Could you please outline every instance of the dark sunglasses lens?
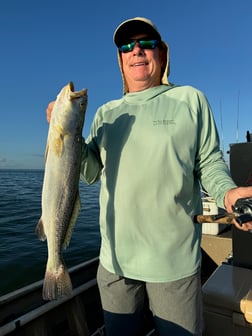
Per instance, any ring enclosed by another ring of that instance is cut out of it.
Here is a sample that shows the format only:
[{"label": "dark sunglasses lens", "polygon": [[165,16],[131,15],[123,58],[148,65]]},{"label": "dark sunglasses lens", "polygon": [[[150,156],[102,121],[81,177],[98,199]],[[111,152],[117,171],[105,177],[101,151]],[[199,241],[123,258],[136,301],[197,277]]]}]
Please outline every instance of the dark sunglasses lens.
[{"label": "dark sunglasses lens", "polygon": [[137,40],[132,42],[121,46],[119,49],[121,52],[126,53],[132,51],[134,48],[137,41],[138,43],[140,48],[143,49],[155,49],[155,48],[159,42],[156,40]]},{"label": "dark sunglasses lens", "polygon": [[140,48],[145,49],[153,49],[157,46],[158,42],[157,40],[140,40],[139,43]]},{"label": "dark sunglasses lens", "polygon": [[120,51],[124,53],[125,53],[129,52],[133,50],[136,43],[134,40],[133,42],[123,45],[120,47],[119,48]]}]

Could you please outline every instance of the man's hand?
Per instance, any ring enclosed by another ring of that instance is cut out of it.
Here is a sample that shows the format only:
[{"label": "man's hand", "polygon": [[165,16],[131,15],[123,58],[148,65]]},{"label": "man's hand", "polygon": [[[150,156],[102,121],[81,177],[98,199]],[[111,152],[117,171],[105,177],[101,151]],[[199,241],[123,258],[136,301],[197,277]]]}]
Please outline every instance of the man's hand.
[{"label": "man's hand", "polygon": [[51,118],[51,115],[53,107],[55,103],[55,101],[53,101],[49,103],[46,110],[46,117],[48,122],[50,122]]},{"label": "man's hand", "polygon": [[[245,198],[252,197],[252,187],[248,186],[250,187],[239,187],[228,190],[225,195],[224,202],[227,212],[233,212],[232,206],[235,205],[236,201],[241,198]],[[237,228],[241,230],[246,231],[252,230],[252,221],[247,222],[242,224],[243,225],[238,224],[234,219],[234,223]]]}]

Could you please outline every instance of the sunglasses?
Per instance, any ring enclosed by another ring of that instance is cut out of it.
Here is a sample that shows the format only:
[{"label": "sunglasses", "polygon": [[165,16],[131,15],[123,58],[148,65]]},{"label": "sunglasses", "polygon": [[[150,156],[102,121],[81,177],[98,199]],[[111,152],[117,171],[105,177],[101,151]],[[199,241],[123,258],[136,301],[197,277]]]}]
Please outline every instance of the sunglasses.
[{"label": "sunglasses", "polygon": [[138,43],[140,48],[143,49],[155,49],[159,42],[158,40],[149,40],[137,39],[127,44],[120,46],[119,49],[121,52],[125,53],[129,52],[133,50],[136,44],[137,43]]}]

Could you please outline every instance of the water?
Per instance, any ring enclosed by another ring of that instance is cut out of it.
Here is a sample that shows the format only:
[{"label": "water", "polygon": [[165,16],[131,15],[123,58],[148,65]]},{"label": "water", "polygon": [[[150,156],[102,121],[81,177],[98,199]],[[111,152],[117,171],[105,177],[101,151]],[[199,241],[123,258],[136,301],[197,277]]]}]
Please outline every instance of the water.
[{"label": "water", "polygon": [[[46,242],[41,242],[35,234],[35,229],[41,214],[41,194],[44,172],[41,170],[0,170],[0,295],[2,295],[38,280],[43,279],[44,275],[47,257],[47,246]],[[99,184],[89,186],[80,181],[80,194],[82,206],[69,246],[64,253],[64,259],[68,267],[70,267],[94,257],[99,254],[100,239],[99,226],[99,206],[98,202]]]}]

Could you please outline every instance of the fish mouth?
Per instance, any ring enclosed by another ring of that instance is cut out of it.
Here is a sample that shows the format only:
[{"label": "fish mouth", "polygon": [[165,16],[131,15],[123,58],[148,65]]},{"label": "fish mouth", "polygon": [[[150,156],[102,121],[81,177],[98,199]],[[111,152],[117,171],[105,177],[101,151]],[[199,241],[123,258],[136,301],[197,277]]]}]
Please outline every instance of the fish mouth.
[{"label": "fish mouth", "polygon": [[68,84],[69,88],[70,91],[73,92],[74,92],[74,84],[71,80]]},{"label": "fish mouth", "polygon": [[74,91],[75,89],[74,84],[71,80],[68,84],[68,88],[70,92],[70,97],[71,101],[73,99],[79,98],[83,96],[86,96],[87,94],[87,89],[83,89],[79,91]]}]

